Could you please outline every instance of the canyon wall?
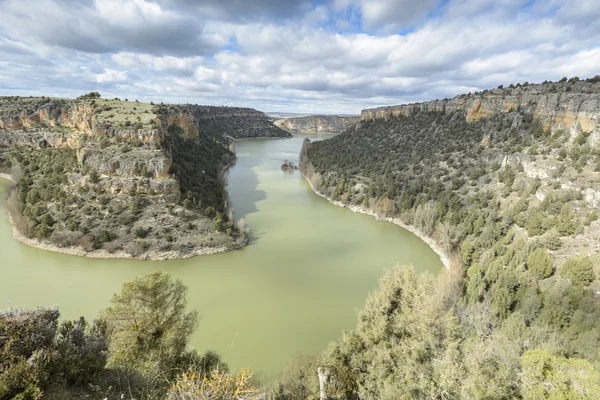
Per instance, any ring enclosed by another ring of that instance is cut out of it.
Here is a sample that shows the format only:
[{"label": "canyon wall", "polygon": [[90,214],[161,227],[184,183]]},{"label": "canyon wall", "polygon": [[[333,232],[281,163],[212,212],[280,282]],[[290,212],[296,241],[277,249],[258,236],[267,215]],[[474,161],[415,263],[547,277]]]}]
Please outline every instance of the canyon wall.
[{"label": "canyon wall", "polygon": [[360,121],[360,117],[353,117],[329,115],[316,115],[312,116],[308,116],[288,118],[282,119],[275,121],[275,125],[289,132],[296,133],[341,133],[353,126]]},{"label": "canyon wall", "polygon": [[463,112],[468,123],[497,114],[519,109],[531,114],[542,122],[545,128],[552,130],[563,129],[571,134],[572,138],[581,132],[590,133],[592,143],[600,142],[600,82],[590,81],[548,83],[495,89],[468,95],[460,95],[451,99],[438,100],[419,103],[382,107],[363,110],[361,114],[361,120],[385,119],[400,116],[408,116],[420,111],[431,112]]}]

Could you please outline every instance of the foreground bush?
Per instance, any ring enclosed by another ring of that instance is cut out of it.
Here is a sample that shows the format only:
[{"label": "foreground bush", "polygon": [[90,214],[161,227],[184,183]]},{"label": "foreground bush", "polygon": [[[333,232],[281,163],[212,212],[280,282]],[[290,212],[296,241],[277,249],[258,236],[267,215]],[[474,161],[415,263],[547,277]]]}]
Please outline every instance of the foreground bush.
[{"label": "foreground bush", "polygon": [[99,371],[103,370],[106,363],[106,342],[102,331],[96,323],[90,327],[82,317],[78,322],[66,321],[59,326],[58,319],[60,314],[57,309],[38,308],[34,310],[11,309],[0,312],[0,399],[18,398],[23,399],[34,399],[41,398],[44,390],[52,384],[82,384],[90,382]]},{"label": "foreground bush", "polygon": [[[101,313],[101,319],[89,325],[83,317],[78,320],[60,322],[58,309],[10,310],[0,311],[0,400],[17,399],[23,400],[49,398],[56,399],[165,399],[170,388],[198,388],[199,392],[211,395],[205,399],[248,399],[256,390],[248,382],[252,374],[247,369],[232,377],[228,373],[228,368],[217,353],[209,351],[202,355],[187,349],[188,342],[197,324],[197,312],[185,312],[187,288],[180,281],[171,279],[168,273],[156,272],[124,284],[121,293],[114,296],[110,306]],[[182,396],[197,392],[180,391]],[[174,397],[179,399],[200,397]]]}]

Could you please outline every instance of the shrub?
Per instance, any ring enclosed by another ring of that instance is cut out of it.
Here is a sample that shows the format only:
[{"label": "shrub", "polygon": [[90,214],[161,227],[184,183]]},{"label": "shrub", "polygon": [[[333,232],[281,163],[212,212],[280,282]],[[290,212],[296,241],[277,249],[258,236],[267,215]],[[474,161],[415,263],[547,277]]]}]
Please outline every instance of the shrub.
[{"label": "shrub", "polygon": [[600,374],[589,361],[580,359],[571,359],[553,356],[544,350],[529,350],[521,356],[522,368],[522,399],[527,400],[550,399],[569,399],[600,398],[600,387],[598,383],[600,379]]},{"label": "shrub", "polygon": [[590,258],[586,256],[576,256],[568,259],[562,266],[560,272],[562,278],[569,279],[576,286],[586,286],[593,282],[596,278],[596,275]]},{"label": "shrub", "polygon": [[553,271],[553,266],[551,257],[544,248],[539,248],[530,253],[527,259],[527,267],[529,271],[539,278],[542,279],[546,278],[552,275]]},{"label": "shrub", "polygon": [[134,234],[136,238],[138,238],[143,239],[147,237],[149,233],[149,230],[142,227],[139,227],[135,229]]},{"label": "shrub", "polygon": [[250,382],[253,375],[251,371],[247,369],[243,369],[237,374],[231,376],[225,372],[215,369],[210,374],[204,376],[193,370],[185,373],[178,377],[170,389],[167,399],[172,400],[218,399],[221,400],[245,400],[254,399],[259,392],[258,388],[254,387]]},{"label": "shrub", "polygon": [[89,175],[89,179],[90,183],[95,184],[99,182],[100,178],[100,176],[96,170],[92,170]]},{"label": "shrub", "polygon": [[535,236],[543,234],[547,230],[546,223],[546,219],[544,214],[538,210],[534,210],[530,215],[527,221],[526,226],[527,231],[530,236]]},{"label": "shrub", "polygon": [[59,328],[56,339],[57,355],[56,365],[57,371],[68,384],[77,384],[86,383],[92,381],[95,376],[104,369],[107,359],[107,347],[105,333],[105,328],[101,322],[97,321],[90,327],[82,316],[78,321],[64,321]]},{"label": "shrub", "polygon": [[115,235],[111,234],[110,232],[106,230],[103,230],[99,232],[98,236],[99,240],[103,243],[109,242],[115,239]]},{"label": "shrub", "polygon": [[42,392],[51,383],[85,383],[93,380],[96,373],[104,369],[106,358],[106,344],[102,329],[96,324],[89,330],[83,317],[77,322],[66,321],[58,328],[59,313],[57,309],[38,308],[34,310],[25,310],[11,309],[0,312],[0,399],[41,399]]}]

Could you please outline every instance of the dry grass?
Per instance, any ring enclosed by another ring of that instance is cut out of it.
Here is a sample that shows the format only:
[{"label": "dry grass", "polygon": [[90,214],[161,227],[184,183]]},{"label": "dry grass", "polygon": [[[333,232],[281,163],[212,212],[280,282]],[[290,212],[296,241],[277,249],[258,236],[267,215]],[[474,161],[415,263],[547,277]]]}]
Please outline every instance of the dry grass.
[{"label": "dry grass", "polygon": [[144,103],[132,101],[112,100],[96,99],[95,107],[111,107],[110,110],[103,111],[97,114],[99,118],[102,122],[115,123],[124,123],[129,120],[132,124],[138,122],[138,117],[140,118],[140,122],[146,127],[150,126],[152,120],[156,119],[156,115],[152,112],[153,106],[149,103]]}]

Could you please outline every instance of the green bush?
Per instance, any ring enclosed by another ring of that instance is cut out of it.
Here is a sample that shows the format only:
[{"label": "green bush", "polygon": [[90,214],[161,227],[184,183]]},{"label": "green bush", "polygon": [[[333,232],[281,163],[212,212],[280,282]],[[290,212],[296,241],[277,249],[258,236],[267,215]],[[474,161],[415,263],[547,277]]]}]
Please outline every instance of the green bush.
[{"label": "green bush", "polygon": [[64,382],[70,384],[92,382],[97,373],[103,370],[106,362],[106,344],[103,332],[96,324],[89,330],[83,318],[75,322],[67,321],[58,326],[59,313],[57,309],[38,308],[34,310],[25,310],[11,309],[0,312],[0,399],[39,399],[48,385]]},{"label": "green bush", "polygon": [[563,399],[595,399],[600,398],[600,374],[594,366],[586,360],[576,359],[569,359],[562,357],[556,357],[543,350],[533,350],[525,353],[521,358],[523,375],[522,380],[522,400]]},{"label": "green bush", "polygon": [[551,256],[547,253],[546,249],[542,248],[538,248],[528,255],[527,260],[527,267],[529,271],[539,278],[542,279],[546,278],[552,275],[554,270]]},{"label": "green bush", "polygon": [[592,262],[590,258],[586,256],[574,256],[565,261],[560,270],[560,275],[565,279],[569,279],[576,286],[586,286],[593,282],[596,278],[596,276]]},{"label": "green bush", "polygon": [[136,238],[138,238],[143,239],[147,237],[149,233],[149,230],[142,227],[139,227],[135,229],[134,234]]}]

